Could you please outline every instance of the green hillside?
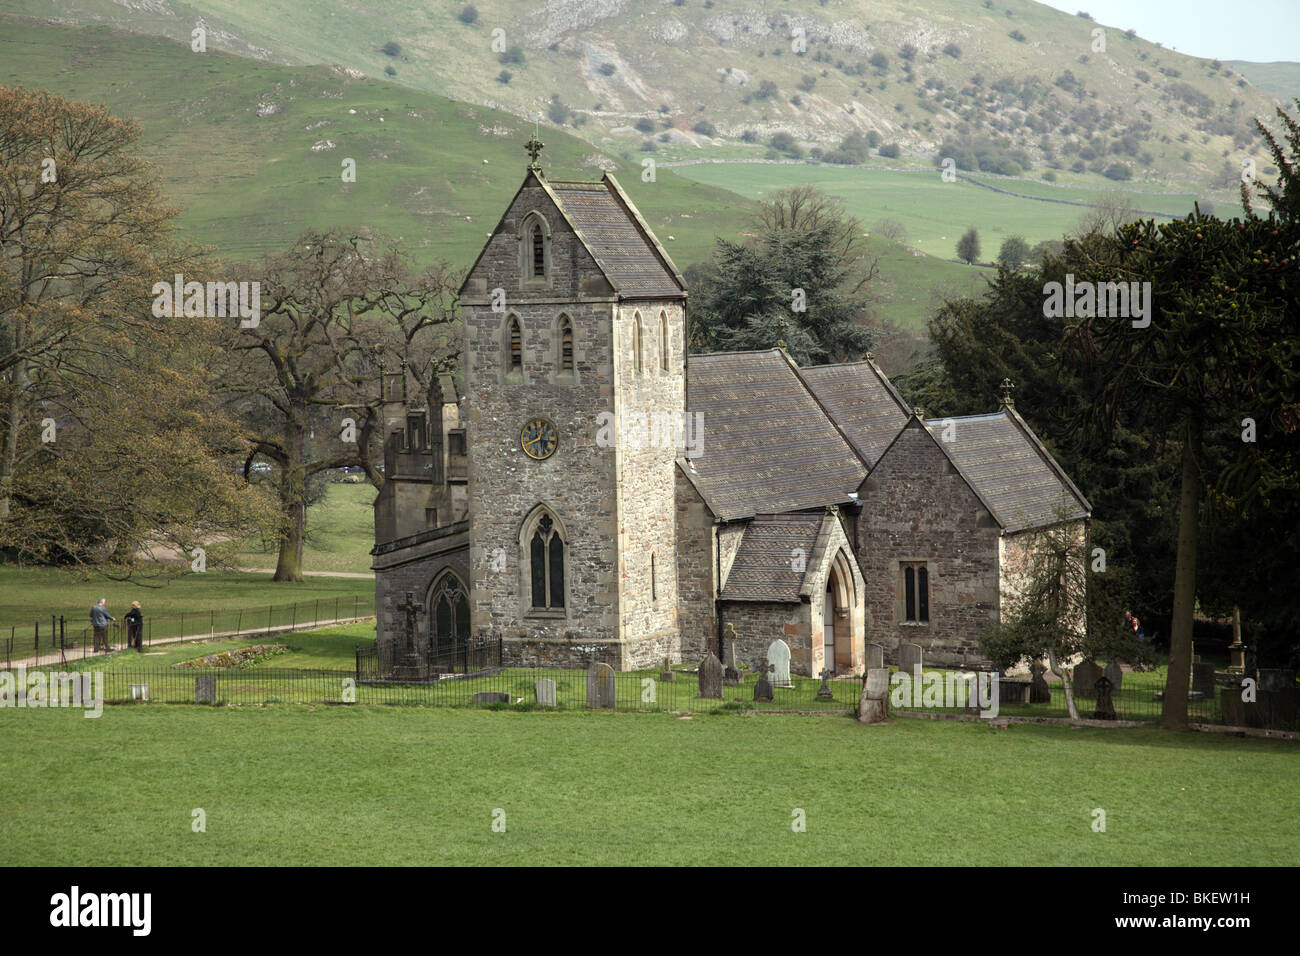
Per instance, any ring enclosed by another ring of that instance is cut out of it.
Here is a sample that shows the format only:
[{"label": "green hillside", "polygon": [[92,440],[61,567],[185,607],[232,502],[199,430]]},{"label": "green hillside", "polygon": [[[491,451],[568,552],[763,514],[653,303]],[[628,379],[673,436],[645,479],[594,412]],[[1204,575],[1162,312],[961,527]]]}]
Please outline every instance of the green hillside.
[{"label": "green hillside", "polygon": [[[222,257],[242,259],[284,248],[305,228],[374,229],[395,235],[421,263],[444,257],[459,266],[468,266],[523,177],[527,158],[521,146],[533,133],[533,125],[503,113],[325,67],[286,67],[211,51],[201,56],[174,42],[102,28],[70,28],[17,19],[0,19],[0,83],[46,88],[70,98],[105,103],[116,113],[137,118],[143,127],[143,154],[158,164],[170,198],[184,209],[180,221],[188,238],[214,246]],[[708,253],[716,235],[737,236],[748,213],[745,199],[660,169],[654,183],[641,182],[641,164],[612,160],[571,135],[545,130],[545,166],[552,179],[600,177],[599,163],[613,170],[682,267]],[[342,182],[342,159],[356,159],[356,183]]]},{"label": "green hillside", "polygon": [[[955,260],[955,242],[968,225],[980,230],[983,259],[993,260],[1004,237],[1019,234],[1032,244],[1058,238],[1073,229],[1087,209],[1080,205],[1030,200],[990,190],[963,179],[946,183],[934,169],[912,173],[886,170],[838,168],[831,166],[748,164],[700,164],[677,169],[680,174],[758,199],[776,189],[795,184],[812,185],[844,200],[846,207],[870,228],[882,218],[896,219],[908,229],[908,244],[931,256]],[[991,185],[1023,194],[1078,203],[1096,203],[1105,195],[1100,191],[1009,180],[987,180]],[[1124,197],[1137,208],[1173,215],[1190,213],[1194,197],[1190,194],[1146,195],[1117,191],[1110,194]],[[967,268],[952,262],[955,270]]]},{"label": "green hillside", "polygon": [[1284,105],[1300,97],[1300,63],[1288,61],[1260,62],[1231,60],[1224,63],[1245,77],[1260,90],[1283,101]]},{"label": "green hillside", "polygon": [[1024,168],[1052,162],[1067,170],[1079,162],[1092,179],[1118,163],[1136,181],[1197,190],[1231,183],[1224,169],[1249,153],[1265,168],[1249,120],[1272,114],[1272,97],[1230,66],[1185,55],[1126,34],[1123,24],[1103,25],[1026,0],[864,0],[761,6],[699,0],[647,4],[624,0],[537,3],[531,0],[339,4],[333,0],[157,0],[145,4],[110,0],[10,0],[13,11],[72,23],[104,22],[188,41],[195,25],[205,26],[210,47],[294,63],[335,63],[416,88],[562,124],[597,146],[632,158],[647,139],[704,153],[733,151],[746,129],[765,143],[773,132],[788,131],[807,148],[831,149],[850,131],[873,131],[907,155],[929,159],[945,140],[988,141]]}]

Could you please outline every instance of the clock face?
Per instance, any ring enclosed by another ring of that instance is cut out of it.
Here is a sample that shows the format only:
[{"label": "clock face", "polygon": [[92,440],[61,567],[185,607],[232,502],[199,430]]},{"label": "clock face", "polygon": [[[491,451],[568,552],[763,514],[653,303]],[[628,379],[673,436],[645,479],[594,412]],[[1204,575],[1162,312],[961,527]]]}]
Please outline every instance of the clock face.
[{"label": "clock face", "polygon": [[520,441],[522,449],[529,457],[538,460],[547,459],[554,453],[558,445],[558,433],[553,423],[545,418],[537,417],[527,421],[521,430]]}]

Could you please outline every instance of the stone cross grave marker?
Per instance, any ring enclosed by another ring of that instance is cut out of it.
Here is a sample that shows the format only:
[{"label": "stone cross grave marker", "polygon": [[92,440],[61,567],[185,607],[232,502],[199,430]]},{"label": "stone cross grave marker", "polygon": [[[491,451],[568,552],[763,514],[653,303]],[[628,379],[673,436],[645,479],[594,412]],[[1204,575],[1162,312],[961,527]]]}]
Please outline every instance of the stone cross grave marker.
[{"label": "stone cross grave marker", "polygon": [[1096,708],[1093,715],[1093,719],[1104,720],[1115,720],[1117,716],[1112,701],[1112,682],[1104,674],[1097,681],[1095,685],[1096,691]]},{"label": "stone cross grave marker", "polygon": [[557,706],[557,687],[555,679],[542,678],[535,681],[534,688],[535,702],[538,706],[553,707]]},{"label": "stone cross grave marker", "polygon": [[767,663],[771,666],[773,675],[772,682],[775,686],[791,688],[790,667],[791,652],[788,644],[781,639],[777,639],[770,644],[767,653]]},{"label": "stone cross grave marker", "polygon": [[611,666],[605,663],[593,663],[588,670],[586,679],[587,703],[589,707],[601,709],[611,709],[615,707],[616,687],[615,672]]},{"label": "stone cross grave marker", "polygon": [[768,671],[775,672],[775,665],[768,663],[765,670],[763,664],[756,664],[755,668],[759,676],[754,688],[753,697],[754,701],[771,702],[775,699],[773,686],[768,677]]},{"label": "stone cross grave marker", "polygon": [[1051,692],[1045,678],[1047,668],[1040,662],[1035,661],[1030,665],[1031,677],[1031,684],[1029,694],[1029,703],[1051,703]]},{"label": "stone cross grave marker", "polygon": [[718,699],[722,698],[722,665],[718,658],[711,651],[701,663],[698,670],[699,696],[703,698]]},{"label": "stone cross grave marker", "polygon": [[884,645],[877,643],[868,643],[865,648],[865,668],[868,670],[884,667]]},{"label": "stone cross grave marker", "polygon": [[822,683],[818,690],[816,695],[819,700],[834,700],[834,694],[829,685],[829,679],[834,672],[829,669],[823,669],[821,675]]},{"label": "stone cross grave marker", "polygon": [[677,676],[676,672],[672,670],[670,659],[665,656],[663,670],[660,675],[659,680],[666,682],[672,682],[676,680]]},{"label": "stone cross grave marker", "polygon": [[423,613],[423,606],[415,602],[413,592],[407,591],[405,602],[396,608],[404,613],[405,619],[401,645],[398,655],[400,657],[414,652],[415,646],[416,616]]}]

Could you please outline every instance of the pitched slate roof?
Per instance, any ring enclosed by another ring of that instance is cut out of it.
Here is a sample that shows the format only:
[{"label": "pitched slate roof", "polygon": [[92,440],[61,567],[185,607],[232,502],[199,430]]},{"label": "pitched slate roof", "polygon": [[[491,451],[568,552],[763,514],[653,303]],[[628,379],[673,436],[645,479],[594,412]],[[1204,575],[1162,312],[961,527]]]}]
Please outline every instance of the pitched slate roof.
[{"label": "pitched slate roof", "polygon": [[814,395],[844,432],[860,456],[869,464],[873,466],[907,421],[911,410],[874,362],[866,360],[859,362],[803,368],[800,372]]},{"label": "pitched slate roof", "polygon": [[693,459],[692,479],[719,519],[737,519],[761,513],[774,514],[848,502],[867,474],[867,466],[817,402],[792,362],[778,348],[761,351],[690,355],[688,370],[689,411],[703,413],[702,455]]},{"label": "pitched slate roof", "polygon": [[598,182],[553,182],[542,180],[571,226],[575,229],[615,289],[624,297],[681,297],[686,289],[680,274],[634,206],[611,176],[607,174]]},{"label": "pitched slate roof", "polygon": [[[997,413],[927,421],[939,444],[1007,532],[1016,532],[1090,515],[1091,505],[1060,468],[1029,427],[1013,409],[1003,406]],[[944,430],[950,420],[953,426],[952,441],[942,441]]]},{"label": "pitched slate roof", "polygon": [[[799,600],[823,523],[827,516],[822,512],[774,515],[758,515],[746,525],[734,560],[719,598],[725,600],[795,602]],[[805,559],[800,570],[791,554],[798,548]]]}]

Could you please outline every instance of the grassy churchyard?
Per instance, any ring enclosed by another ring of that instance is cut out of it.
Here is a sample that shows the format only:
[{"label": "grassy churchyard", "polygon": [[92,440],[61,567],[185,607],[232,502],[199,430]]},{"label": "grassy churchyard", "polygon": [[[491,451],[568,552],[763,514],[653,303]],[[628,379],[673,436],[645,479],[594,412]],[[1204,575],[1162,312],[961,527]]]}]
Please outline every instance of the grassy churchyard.
[{"label": "grassy churchyard", "polygon": [[[0,862],[64,865],[634,864],[1073,865],[1290,865],[1295,859],[1300,766],[1295,744],[1209,735],[1024,725],[999,731],[977,724],[902,719],[869,729],[843,717],[558,713],[284,705],[264,707],[122,706],[93,721],[72,710],[0,710],[8,760],[0,788]],[[58,821],[68,807],[89,809],[73,838]],[[1106,811],[1106,832],[1091,829],[1097,807]],[[207,832],[193,832],[193,812],[203,810]],[[504,833],[491,825],[504,810]],[[807,829],[794,832],[800,810]]]}]

